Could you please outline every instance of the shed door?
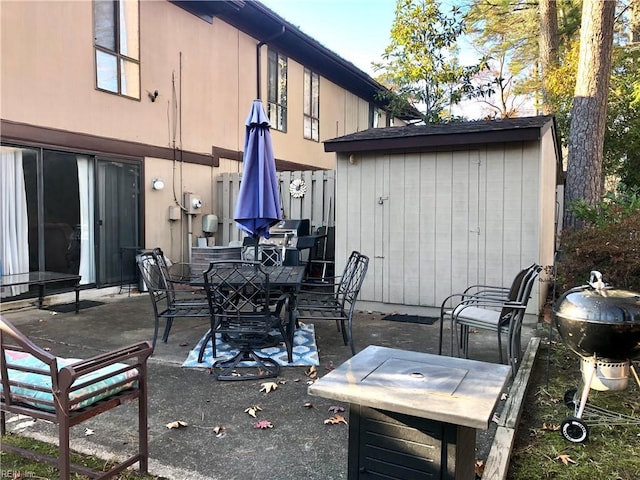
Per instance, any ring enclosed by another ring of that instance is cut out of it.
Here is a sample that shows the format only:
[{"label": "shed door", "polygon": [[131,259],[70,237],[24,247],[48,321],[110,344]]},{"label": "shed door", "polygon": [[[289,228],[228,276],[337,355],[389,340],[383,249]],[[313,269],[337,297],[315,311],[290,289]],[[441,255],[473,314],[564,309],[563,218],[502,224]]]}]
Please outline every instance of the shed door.
[{"label": "shed door", "polygon": [[382,228],[376,229],[374,264],[382,270],[381,290],[383,302],[410,305],[436,306],[460,284],[465,285],[477,283],[481,261],[479,220],[480,210],[480,164],[478,151],[394,154],[376,159],[376,217]]}]

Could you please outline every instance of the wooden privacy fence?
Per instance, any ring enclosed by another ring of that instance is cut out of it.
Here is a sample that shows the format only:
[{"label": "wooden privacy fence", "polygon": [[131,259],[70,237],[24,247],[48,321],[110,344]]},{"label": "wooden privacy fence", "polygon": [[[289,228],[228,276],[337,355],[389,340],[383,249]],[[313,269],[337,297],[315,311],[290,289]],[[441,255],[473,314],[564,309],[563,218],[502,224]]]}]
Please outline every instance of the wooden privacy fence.
[{"label": "wooden privacy fence", "polygon": [[[282,218],[287,219],[310,219],[312,232],[322,226],[334,226],[335,196],[335,170],[317,170],[313,171],[278,172],[280,196],[283,211]],[[241,173],[222,173],[217,180],[217,197],[219,229],[217,236],[217,245],[228,246],[229,242],[241,240],[243,236],[234,221],[233,217],[242,175]]]}]

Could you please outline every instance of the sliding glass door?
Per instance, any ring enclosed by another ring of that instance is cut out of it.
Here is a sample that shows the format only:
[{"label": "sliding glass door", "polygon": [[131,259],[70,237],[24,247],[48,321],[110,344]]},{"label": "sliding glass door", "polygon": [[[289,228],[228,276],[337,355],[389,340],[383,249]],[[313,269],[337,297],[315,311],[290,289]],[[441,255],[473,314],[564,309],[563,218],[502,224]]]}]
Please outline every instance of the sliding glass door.
[{"label": "sliding glass door", "polygon": [[104,285],[126,283],[134,281],[136,277],[135,255],[141,244],[140,225],[141,221],[140,216],[141,207],[140,196],[140,165],[103,159],[98,159],[98,199],[97,218],[99,245],[99,272],[98,285]]},{"label": "sliding glass door", "polygon": [[[103,286],[132,282],[137,278],[134,257],[141,242],[140,162],[128,162],[42,148],[1,145],[0,150],[0,264],[2,273],[7,274],[35,271],[49,271],[81,275],[81,284]],[[3,298],[27,294],[27,287],[10,287],[0,292]]]}]

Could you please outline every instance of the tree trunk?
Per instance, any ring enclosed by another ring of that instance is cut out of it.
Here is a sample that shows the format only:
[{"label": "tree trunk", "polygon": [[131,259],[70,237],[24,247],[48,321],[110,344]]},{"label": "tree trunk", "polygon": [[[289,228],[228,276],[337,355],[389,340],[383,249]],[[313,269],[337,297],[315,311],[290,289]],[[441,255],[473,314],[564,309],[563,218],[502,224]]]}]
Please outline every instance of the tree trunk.
[{"label": "tree trunk", "polygon": [[568,151],[568,168],[566,181],[565,200],[564,227],[582,228],[583,224],[577,220],[571,210],[571,203],[582,198],[590,205],[595,205],[602,198],[602,165],[608,91],[610,82],[615,4],[613,1],[591,0],[583,0],[582,21],[580,36],[580,48],[575,92],[571,115]]},{"label": "tree trunk", "polygon": [[540,18],[540,26],[539,49],[540,73],[542,92],[542,113],[546,115],[552,113],[552,106],[548,97],[547,78],[548,72],[558,65],[558,55],[559,43],[558,28],[557,7],[556,0],[539,0]]},{"label": "tree trunk", "polygon": [[630,42],[635,44],[636,43],[640,43],[640,0],[630,0]]}]

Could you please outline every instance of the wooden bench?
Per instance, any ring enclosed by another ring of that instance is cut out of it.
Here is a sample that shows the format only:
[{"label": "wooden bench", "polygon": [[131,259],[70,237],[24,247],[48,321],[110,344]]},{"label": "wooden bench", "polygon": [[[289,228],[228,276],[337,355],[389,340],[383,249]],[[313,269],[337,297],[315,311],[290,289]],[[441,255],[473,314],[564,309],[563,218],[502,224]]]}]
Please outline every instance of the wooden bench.
[{"label": "wooden bench", "polygon": [[[147,394],[147,360],[153,351],[149,342],[142,342],[84,360],[56,357],[34,344],[6,319],[0,315],[0,433],[4,436],[6,432],[6,413],[24,415],[37,419],[43,419],[58,425],[59,453],[58,458],[52,457],[9,444],[5,441],[1,442],[2,450],[58,466],[61,479],[68,480],[71,470],[95,478],[109,478],[138,462],[141,473],[148,472]],[[106,472],[99,472],[70,462],[70,428],[99,414],[136,399],[138,403],[138,452],[116,465]]]},{"label": "wooden bench", "polygon": [[37,271],[25,273],[9,274],[0,276],[0,288],[23,285],[38,285],[39,289],[38,308],[42,310],[43,304],[43,300],[46,294],[46,286],[58,283],[69,282],[74,281],[75,301],[75,313],[79,312],[79,284],[81,277],[80,275],[64,273],[44,271]]}]

